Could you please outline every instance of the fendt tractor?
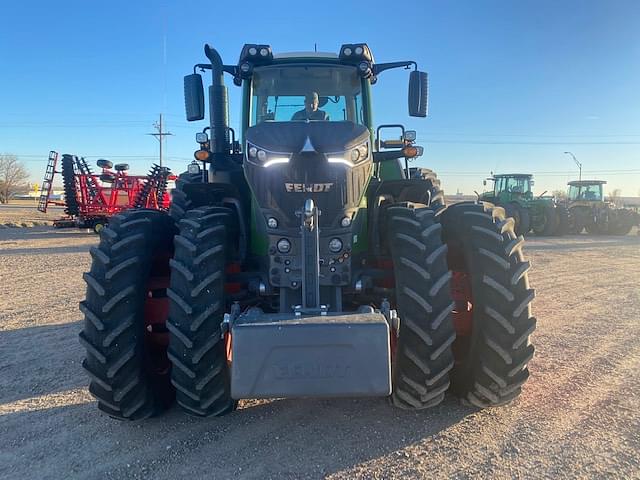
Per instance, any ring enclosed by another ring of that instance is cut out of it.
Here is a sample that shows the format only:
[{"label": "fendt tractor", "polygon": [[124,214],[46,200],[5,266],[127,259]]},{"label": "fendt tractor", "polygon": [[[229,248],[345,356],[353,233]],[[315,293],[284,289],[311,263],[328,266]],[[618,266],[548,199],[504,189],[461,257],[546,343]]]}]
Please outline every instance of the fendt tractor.
[{"label": "fendt tractor", "polygon": [[566,204],[569,214],[567,229],[569,233],[578,234],[585,230],[591,234],[628,235],[634,225],[640,224],[639,215],[630,209],[618,208],[611,202],[605,201],[603,187],[607,181],[597,180],[579,180],[569,182]]},{"label": "fendt tractor", "polygon": [[537,235],[562,235],[566,228],[568,215],[567,208],[551,196],[544,196],[545,192],[538,196],[534,196],[532,189],[534,182],[532,174],[497,174],[488,179],[493,182],[493,190],[482,194],[481,199],[504,208],[507,216],[514,219],[516,235],[524,235],[532,230]]},{"label": "fendt tractor", "polygon": [[[212,71],[209,93],[210,126],[197,133],[196,161],[177,180],[169,212],[135,209],[115,216],[101,233],[86,280],[88,292],[79,307],[86,317],[80,339],[87,351],[83,365],[90,377],[90,389],[102,410],[115,418],[135,420],[151,416],[176,401],[186,412],[199,416],[223,415],[234,410],[240,398],[387,396],[394,406],[417,410],[439,404],[449,389],[477,408],[501,405],[517,397],[529,375],[527,365],[535,350],[528,339],[536,326],[529,306],[535,294],[529,285],[522,246],[503,210],[478,201],[445,206],[438,179],[429,169],[409,170],[408,160],[421,155],[414,133],[397,124],[374,126],[371,88],[387,69],[410,68],[408,102],[410,116],[427,116],[427,76],[413,60],[377,64],[367,44],[343,44],[338,55],[321,53],[273,54],[270,45],[245,44],[236,65],[224,65],[217,50],[205,45],[206,63],[194,65],[194,73],[185,77],[186,119],[197,122],[205,117],[205,95],[200,70]],[[225,73],[242,89],[241,127],[237,135],[229,126]]]}]

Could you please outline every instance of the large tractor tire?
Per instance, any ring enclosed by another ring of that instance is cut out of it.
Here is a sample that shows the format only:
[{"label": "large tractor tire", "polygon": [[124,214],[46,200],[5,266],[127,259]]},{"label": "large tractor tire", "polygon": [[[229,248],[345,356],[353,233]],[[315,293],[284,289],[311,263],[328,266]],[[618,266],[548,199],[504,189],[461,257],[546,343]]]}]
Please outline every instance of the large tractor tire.
[{"label": "large tractor tire", "polygon": [[62,168],[63,186],[65,202],[65,208],[64,210],[67,215],[74,216],[79,215],[79,207],[75,180],[74,163],[74,158],[70,155],[63,155],[62,160]]},{"label": "large tractor tire", "polygon": [[180,233],[175,239],[175,255],[171,262],[171,286],[167,293],[170,298],[170,309],[168,327],[170,335],[169,357],[173,365],[172,382],[176,389],[176,401],[187,413],[198,416],[219,416],[233,411],[237,404],[230,396],[230,371],[228,362],[226,336],[222,334],[222,322],[226,307],[224,287],[225,283],[225,269],[229,256],[229,227],[232,217],[230,210],[222,207],[208,207],[189,211],[180,222]]},{"label": "large tractor tire", "polygon": [[507,216],[513,218],[515,223],[514,228],[517,235],[524,235],[528,233],[531,229],[531,223],[529,211],[528,209],[514,202],[513,202],[503,206]]},{"label": "large tractor tire", "polygon": [[569,233],[569,226],[570,228],[569,220],[569,213],[567,207],[561,204],[556,206],[556,212],[558,221],[557,222],[557,226],[554,235],[558,235],[561,236]]},{"label": "large tractor tire", "polygon": [[585,228],[587,232],[592,235],[604,235],[608,233],[610,221],[609,216],[607,212],[601,211],[596,214],[592,215],[585,223]]},{"label": "large tractor tire", "polygon": [[559,220],[555,205],[544,205],[543,210],[542,221],[534,224],[533,229],[536,235],[543,236],[552,236],[557,229]]},{"label": "large tractor tire", "polygon": [[421,199],[416,199],[414,203],[422,203],[427,206],[435,212],[436,216],[445,208],[445,199],[444,192],[441,187],[441,183],[436,173],[429,169],[416,167],[410,169],[411,178],[420,179],[426,182],[426,197]]},{"label": "large tractor tire", "polygon": [[108,226],[101,230],[99,246],[90,249],[93,259],[90,271],[84,275],[87,286],[86,299],[79,304],[85,317],[83,330],[80,334],[80,341],[86,349],[86,358],[82,364],[91,378],[89,390],[98,401],[98,407],[113,417],[125,420],[139,420],[157,414],[173,402],[174,392],[170,382],[171,365],[166,354],[168,339],[165,325],[168,309],[166,290],[169,284],[169,261],[173,250],[174,223],[166,213],[150,210],[130,210],[111,217]]},{"label": "large tractor tire", "polygon": [[171,204],[169,210],[169,214],[176,222],[185,217],[187,211],[203,206],[195,204],[193,200],[188,197],[185,191],[185,186],[191,183],[196,183],[201,181],[202,175],[201,173],[195,174],[185,173],[180,174],[175,183],[175,187],[171,192]]},{"label": "large tractor tire", "polygon": [[448,207],[441,217],[443,239],[448,248],[448,264],[452,274],[451,287],[455,305],[453,320],[457,337],[453,347],[455,365],[450,375],[452,391],[471,404],[480,408],[505,404],[517,397],[529,375],[527,365],[535,353],[529,339],[536,326],[536,320],[531,316],[530,303],[534,297],[534,290],[530,289],[527,274],[530,264],[524,260],[522,252],[523,237],[514,235],[512,219],[505,219],[503,209],[489,204],[464,202]]},{"label": "large tractor tire", "polygon": [[610,221],[608,227],[608,234],[612,235],[621,236],[627,235],[633,227],[635,220],[633,211],[626,209],[615,210],[615,214],[610,216]]},{"label": "large tractor tire", "polygon": [[567,233],[572,234],[578,234],[582,233],[589,218],[591,214],[590,209],[585,208],[580,206],[576,206],[569,209],[568,229]]},{"label": "large tractor tire", "polygon": [[393,206],[388,209],[388,232],[394,269],[396,291],[394,307],[399,314],[399,330],[391,335],[398,340],[392,342],[392,367],[393,389],[391,400],[394,405],[407,409],[420,409],[434,406],[441,402],[449,385],[449,372],[453,365],[451,346],[455,339],[451,315],[453,307],[449,287],[450,274],[446,262],[446,249],[441,240],[441,227],[434,211],[421,205],[406,204],[402,206]]}]

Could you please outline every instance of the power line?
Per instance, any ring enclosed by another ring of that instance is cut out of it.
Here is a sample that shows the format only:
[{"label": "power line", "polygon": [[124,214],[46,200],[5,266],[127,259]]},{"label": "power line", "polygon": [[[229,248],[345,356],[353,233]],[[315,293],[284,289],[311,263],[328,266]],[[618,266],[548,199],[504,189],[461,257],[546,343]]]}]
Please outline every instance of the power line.
[{"label": "power line", "polygon": [[159,166],[162,167],[163,154],[163,142],[164,136],[169,136],[174,135],[170,132],[163,132],[163,116],[161,112],[159,115],[159,123],[155,123],[154,126],[158,131],[157,133],[146,133],[149,135],[156,137],[159,141],[160,148],[159,151]]}]

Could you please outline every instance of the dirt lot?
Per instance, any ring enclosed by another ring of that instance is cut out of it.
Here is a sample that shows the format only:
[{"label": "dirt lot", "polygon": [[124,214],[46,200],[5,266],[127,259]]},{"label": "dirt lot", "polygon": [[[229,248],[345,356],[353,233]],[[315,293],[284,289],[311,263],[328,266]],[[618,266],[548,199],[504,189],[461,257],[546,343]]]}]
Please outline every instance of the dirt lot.
[{"label": "dirt lot", "polygon": [[13,200],[10,204],[0,205],[0,228],[29,227],[43,225],[52,225],[54,220],[64,216],[64,208],[57,206],[49,206],[46,213],[39,212],[37,209],[37,200]]},{"label": "dirt lot", "polygon": [[136,424],[118,422],[99,413],[86,389],[87,380],[79,364],[84,354],[77,340],[81,316],[76,305],[85,293],[81,275],[89,266],[88,248],[97,238],[82,231],[40,227],[0,230],[0,478],[325,478],[512,478],[516,477],[579,478],[640,478],[640,237],[633,233],[625,238],[576,236],[554,239],[530,239],[527,252],[534,265],[530,280],[537,289],[534,311],[538,319],[537,355],[530,365],[532,376],[519,400],[510,406],[480,412],[463,406],[450,397],[438,408],[421,412],[405,412],[391,408],[384,399],[280,400],[241,403],[240,410],[224,418],[194,419],[175,409],[162,417]]}]

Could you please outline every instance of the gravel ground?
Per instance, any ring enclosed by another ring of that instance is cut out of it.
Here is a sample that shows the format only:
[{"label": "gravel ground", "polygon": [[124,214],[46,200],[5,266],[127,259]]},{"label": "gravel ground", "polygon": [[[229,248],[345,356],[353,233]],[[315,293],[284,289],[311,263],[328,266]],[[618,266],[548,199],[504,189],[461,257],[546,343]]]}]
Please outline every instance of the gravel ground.
[{"label": "gravel ground", "polygon": [[0,205],[0,228],[9,228],[30,227],[44,225],[52,225],[54,220],[64,216],[64,207],[50,205],[47,210],[47,214],[37,211],[37,201],[33,200],[20,200],[14,201],[10,204],[6,204]]},{"label": "gravel ground", "polygon": [[533,307],[539,326],[534,338],[538,353],[530,365],[532,376],[519,399],[507,407],[478,411],[463,406],[452,396],[436,409],[407,413],[390,407],[384,399],[242,401],[238,411],[224,418],[202,419],[190,418],[176,409],[159,418],[133,424],[115,421],[100,413],[86,388],[88,382],[80,366],[83,352],[77,340],[81,317],[77,305],[85,293],[81,274],[90,267],[89,248],[98,238],[83,231],[37,227],[0,230],[0,478],[305,478],[532,478],[640,478],[640,237],[634,234],[623,237],[572,236],[552,239],[529,239],[526,251],[534,266],[529,277],[538,294]]}]

